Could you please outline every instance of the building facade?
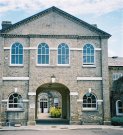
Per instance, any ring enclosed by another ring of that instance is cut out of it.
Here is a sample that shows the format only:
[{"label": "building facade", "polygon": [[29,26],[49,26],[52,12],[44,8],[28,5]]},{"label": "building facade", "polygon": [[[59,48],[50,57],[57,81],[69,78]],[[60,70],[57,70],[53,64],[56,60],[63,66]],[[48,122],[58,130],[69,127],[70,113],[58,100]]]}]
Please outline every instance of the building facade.
[{"label": "building facade", "polygon": [[61,96],[62,118],[69,120],[69,124],[86,124],[91,123],[102,124],[106,124],[110,123],[110,108],[108,66],[108,40],[111,35],[101,30],[94,25],[91,25],[59,9],[55,7],[52,7],[41,12],[19,22],[12,25],[10,22],[3,22],[1,31],[0,32],[0,89],[1,95],[0,99],[1,103],[1,121],[19,121],[22,125],[31,124],[35,124],[35,120],[38,119],[38,114],[48,112],[47,107],[48,106],[47,102],[52,96],[52,92],[56,93],[53,104],[59,104],[58,97]]},{"label": "building facade", "polygon": [[109,58],[109,84],[110,95],[111,111],[111,117],[118,116],[116,117],[123,116],[123,58],[121,57],[111,57],[113,58]]}]

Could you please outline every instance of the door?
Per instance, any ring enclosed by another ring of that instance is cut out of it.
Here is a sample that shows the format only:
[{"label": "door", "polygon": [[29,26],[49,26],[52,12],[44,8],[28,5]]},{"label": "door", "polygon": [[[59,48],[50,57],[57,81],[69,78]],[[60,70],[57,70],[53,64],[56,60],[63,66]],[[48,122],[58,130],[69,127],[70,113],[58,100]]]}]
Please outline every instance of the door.
[{"label": "door", "polygon": [[40,99],[40,105],[41,113],[48,113],[48,103],[47,99]]}]

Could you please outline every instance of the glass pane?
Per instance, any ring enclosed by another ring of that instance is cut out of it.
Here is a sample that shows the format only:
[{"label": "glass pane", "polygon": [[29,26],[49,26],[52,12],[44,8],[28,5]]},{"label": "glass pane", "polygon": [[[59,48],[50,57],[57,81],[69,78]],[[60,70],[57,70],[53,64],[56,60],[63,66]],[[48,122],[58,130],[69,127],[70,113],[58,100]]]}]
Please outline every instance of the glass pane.
[{"label": "glass pane", "polygon": [[83,107],[86,107],[86,104],[83,104]]},{"label": "glass pane", "polygon": [[86,55],[86,49],[84,49],[83,52],[84,55]]},{"label": "glass pane", "polygon": [[38,54],[41,54],[41,49],[38,49]]},{"label": "glass pane", "polygon": [[91,56],[91,63],[94,63],[94,56]]},{"label": "glass pane", "polygon": [[9,104],[9,108],[13,108],[13,104]]},{"label": "glass pane", "polygon": [[91,49],[91,54],[94,54],[94,49]]},{"label": "glass pane", "polygon": [[38,64],[41,64],[41,57],[42,56],[38,55]]},{"label": "glass pane", "polygon": [[66,49],[66,54],[69,55],[69,49]]},{"label": "glass pane", "polygon": [[83,58],[83,63],[86,63],[87,62],[86,57],[85,55]]},{"label": "glass pane", "polygon": [[65,54],[65,47],[62,47],[62,55]]},{"label": "glass pane", "polygon": [[42,49],[41,54],[45,54],[45,47],[42,47]]},{"label": "glass pane", "polygon": [[12,49],[11,53],[14,54],[15,54],[15,48],[12,47]]},{"label": "glass pane", "polygon": [[58,54],[61,54],[61,50],[62,49],[58,48]]},{"label": "glass pane", "polygon": [[12,55],[11,58],[11,64],[15,64],[15,55]]},{"label": "glass pane", "polygon": [[49,55],[46,55],[46,64],[49,64]]},{"label": "glass pane", "polygon": [[61,64],[65,64],[65,57],[66,56],[62,55],[62,59]]},{"label": "glass pane", "polygon": [[19,57],[19,64],[23,64],[23,56],[21,54]]},{"label": "glass pane", "polygon": [[19,56],[18,55],[14,56],[16,57],[16,61],[15,64],[18,64],[19,63],[18,59],[19,61]]},{"label": "glass pane", "polygon": [[118,101],[118,107],[122,107],[122,102],[120,101]]},{"label": "glass pane", "polygon": [[21,47],[19,50],[19,54],[23,54],[23,49]]},{"label": "glass pane", "polygon": [[96,108],[96,104],[92,104],[92,107],[95,108]]},{"label": "glass pane", "polygon": [[89,56],[90,52],[90,48],[87,48],[87,53]]},{"label": "glass pane", "polygon": [[123,113],[123,110],[121,109],[119,109],[119,113]]},{"label": "glass pane", "polygon": [[49,54],[49,48],[46,49],[46,54]]},{"label": "glass pane", "polygon": [[16,48],[16,54],[19,54],[19,49],[17,45]]},{"label": "glass pane", "polygon": [[90,56],[87,56],[87,63],[90,63]]},{"label": "glass pane", "polygon": [[45,55],[41,55],[43,56],[41,58],[42,62],[41,64],[45,64]]},{"label": "glass pane", "polygon": [[61,55],[58,55],[58,64],[61,64]]},{"label": "glass pane", "polygon": [[91,108],[91,104],[87,104],[88,107]]}]

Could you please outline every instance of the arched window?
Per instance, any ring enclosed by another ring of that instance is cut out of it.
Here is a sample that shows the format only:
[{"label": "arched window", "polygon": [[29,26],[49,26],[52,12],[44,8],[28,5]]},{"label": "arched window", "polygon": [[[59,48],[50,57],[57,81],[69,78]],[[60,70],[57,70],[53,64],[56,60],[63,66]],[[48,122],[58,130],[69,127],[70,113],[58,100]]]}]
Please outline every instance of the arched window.
[{"label": "arched window", "polygon": [[58,64],[69,64],[69,49],[68,45],[67,45],[64,43],[63,43],[59,45],[58,48]]},{"label": "arched window", "polygon": [[95,55],[94,52],[94,47],[90,44],[86,44],[83,48],[83,64],[86,65],[93,65],[94,63],[94,58],[95,60],[94,55]]},{"label": "arched window", "polygon": [[117,100],[116,103],[116,115],[123,115],[123,102],[121,100]]},{"label": "arched window", "polygon": [[40,64],[49,64],[49,47],[46,43],[42,43],[38,45],[38,53],[37,56],[38,54],[37,58],[38,56],[37,60],[38,58],[37,63]]},{"label": "arched window", "polygon": [[97,108],[97,101],[96,96],[91,93],[88,93],[84,95],[83,98],[83,111],[84,109],[87,110],[96,110]]},{"label": "arched window", "polygon": [[23,63],[23,46],[19,43],[14,43],[11,47],[11,64],[20,65],[24,64]]},{"label": "arched window", "polygon": [[15,94],[11,94],[9,97],[8,104],[8,109],[23,109],[23,103],[22,96],[16,93],[13,93]]}]

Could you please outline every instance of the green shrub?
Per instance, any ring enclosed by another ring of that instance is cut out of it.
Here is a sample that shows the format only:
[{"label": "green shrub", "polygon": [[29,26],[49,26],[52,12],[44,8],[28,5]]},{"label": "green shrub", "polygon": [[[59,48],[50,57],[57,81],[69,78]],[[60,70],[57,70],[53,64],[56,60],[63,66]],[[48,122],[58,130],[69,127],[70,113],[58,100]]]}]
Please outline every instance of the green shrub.
[{"label": "green shrub", "polygon": [[52,107],[50,109],[50,114],[52,118],[60,118],[61,116],[61,109],[60,108]]},{"label": "green shrub", "polygon": [[123,125],[123,117],[112,117],[111,121],[112,125],[117,125],[115,126],[119,125]]}]

